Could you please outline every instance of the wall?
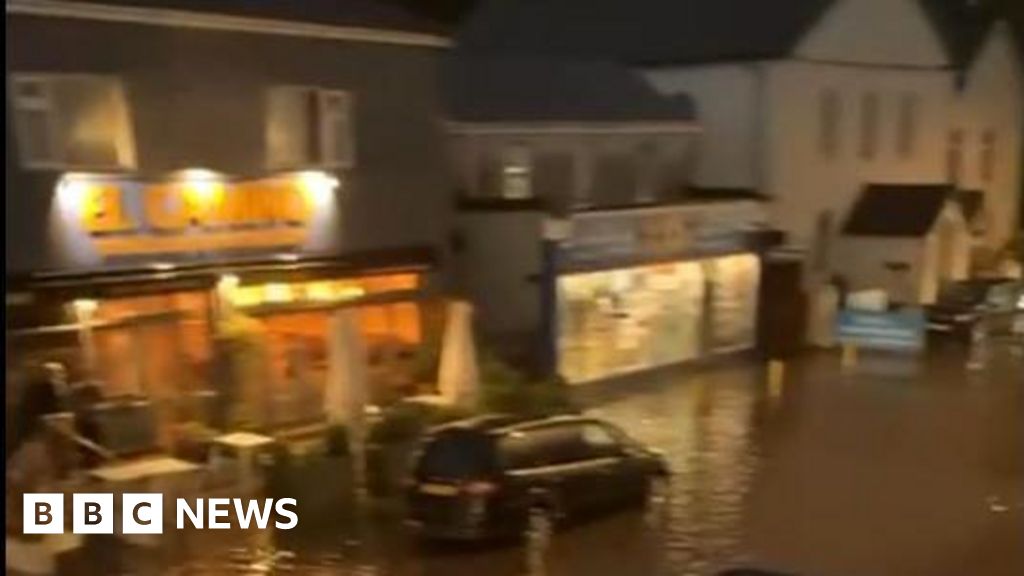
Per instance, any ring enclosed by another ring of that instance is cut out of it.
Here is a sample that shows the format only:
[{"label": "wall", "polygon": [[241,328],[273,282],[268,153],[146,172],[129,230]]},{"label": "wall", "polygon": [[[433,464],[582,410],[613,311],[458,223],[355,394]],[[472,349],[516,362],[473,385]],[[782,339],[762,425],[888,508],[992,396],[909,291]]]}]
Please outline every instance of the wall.
[{"label": "wall", "polygon": [[696,184],[708,186],[757,188],[760,183],[758,149],[759,135],[759,67],[755,64],[725,64],[648,70],[645,75],[653,87],[665,95],[688,94],[696,104],[698,120],[703,130],[697,147],[694,180]]},{"label": "wall", "polygon": [[457,273],[460,284],[477,308],[478,328],[487,335],[528,335],[540,328],[541,314],[540,286],[538,281],[542,266],[542,233],[543,213],[536,211],[463,211],[459,217],[460,248],[456,251]]},{"label": "wall", "polygon": [[[249,176],[264,173],[264,100],[267,87],[280,84],[303,84],[350,90],[354,96],[357,167],[345,179],[333,233],[316,249],[328,252],[348,252],[422,244],[442,246],[451,222],[451,189],[444,158],[435,69],[440,53],[435,49],[256,34],[8,15],[6,50],[7,73],[19,71],[86,72],[118,75],[124,80],[133,123],[140,174],[157,175],[185,167],[203,167],[232,175]],[[77,259],[54,240],[48,221],[57,173],[20,170],[15,144],[8,121],[5,193],[7,274],[70,267],[91,268],[108,264]]]},{"label": "wall", "polygon": [[[1008,26],[1000,24],[993,29],[967,71],[963,87],[958,94],[955,126],[964,132],[960,186],[969,189],[983,190],[985,194],[987,230],[984,243],[990,248],[998,248],[1004,245],[1018,225],[1021,183],[1022,131],[1024,127],[1024,81],[1020,64]],[[992,180],[986,183],[981,177],[982,136],[988,129],[996,134],[995,168]]]},{"label": "wall", "polygon": [[[809,248],[816,244],[815,223],[822,211],[832,210],[837,227],[841,227],[851,206],[865,183],[939,183],[945,181],[945,137],[949,124],[951,73],[944,70],[867,67],[789,61],[768,64],[765,91],[768,110],[762,152],[769,167],[763,190],[775,199],[773,216],[776,223],[791,234],[790,241]],[[819,94],[826,89],[835,90],[840,98],[838,149],[832,158],[825,157],[819,149]],[[873,158],[865,159],[860,156],[860,111],[862,94],[869,91],[879,95],[878,147]],[[898,114],[902,94],[915,94],[919,100],[913,151],[906,159],[897,152]]]}]

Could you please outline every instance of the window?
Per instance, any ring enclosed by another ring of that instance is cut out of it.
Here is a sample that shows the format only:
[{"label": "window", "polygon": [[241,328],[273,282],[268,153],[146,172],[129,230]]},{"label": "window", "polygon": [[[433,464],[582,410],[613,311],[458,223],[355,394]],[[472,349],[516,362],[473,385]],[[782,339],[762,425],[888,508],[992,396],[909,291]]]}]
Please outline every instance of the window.
[{"label": "window", "polygon": [[355,162],[351,96],[348,92],[300,86],[275,87],[269,93],[266,131],[267,161],[269,169],[289,169],[310,167],[333,168],[351,168]]},{"label": "window", "polygon": [[839,135],[839,127],[841,111],[841,102],[838,92],[833,89],[826,89],[819,95],[819,124],[818,147],[821,154],[828,159],[836,156],[840,148]]},{"label": "window", "polygon": [[897,141],[897,152],[900,157],[904,159],[908,159],[912,157],[916,147],[919,99],[916,94],[907,93],[903,95],[900,102],[898,126]]},{"label": "window", "polygon": [[962,177],[962,152],[964,137],[964,133],[962,129],[956,129],[950,132],[947,153],[947,178],[949,182],[955,185],[959,185]]},{"label": "window", "polygon": [[862,95],[861,101],[860,134],[860,157],[865,160],[870,160],[875,158],[878,146],[879,104],[879,99],[876,93],[870,92]]},{"label": "window", "polygon": [[502,171],[501,194],[504,199],[523,199],[532,197],[532,169],[529,149],[521,145],[517,145],[504,149],[502,159]]},{"label": "window", "polygon": [[10,94],[21,162],[25,167],[33,169],[129,169],[135,167],[135,153],[128,107],[123,86],[117,78],[101,76],[69,74],[17,74],[11,77]]},{"label": "window", "polygon": [[996,158],[996,148],[997,140],[995,130],[988,129],[982,135],[979,163],[980,177],[982,181],[987,184],[991,183],[994,179]]}]

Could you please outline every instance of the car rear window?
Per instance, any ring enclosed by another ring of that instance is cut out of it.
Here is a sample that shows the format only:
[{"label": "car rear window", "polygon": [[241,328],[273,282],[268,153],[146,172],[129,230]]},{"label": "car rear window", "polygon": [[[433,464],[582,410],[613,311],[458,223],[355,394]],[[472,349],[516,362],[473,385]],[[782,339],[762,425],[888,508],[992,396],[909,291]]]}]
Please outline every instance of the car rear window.
[{"label": "car rear window", "polygon": [[417,474],[420,478],[427,479],[431,478],[457,480],[487,477],[495,471],[495,462],[493,442],[488,436],[468,431],[450,431],[438,435],[426,445],[418,463]]}]

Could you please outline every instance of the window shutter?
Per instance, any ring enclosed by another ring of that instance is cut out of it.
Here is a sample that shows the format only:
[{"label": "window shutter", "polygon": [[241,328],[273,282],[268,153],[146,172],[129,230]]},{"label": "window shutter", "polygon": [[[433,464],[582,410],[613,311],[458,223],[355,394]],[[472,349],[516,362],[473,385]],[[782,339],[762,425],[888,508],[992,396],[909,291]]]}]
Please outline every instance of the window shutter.
[{"label": "window shutter", "polygon": [[355,161],[351,98],[348,93],[340,91],[321,91],[320,96],[320,116],[322,151],[322,164],[332,167],[349,168],[355,165]]}]

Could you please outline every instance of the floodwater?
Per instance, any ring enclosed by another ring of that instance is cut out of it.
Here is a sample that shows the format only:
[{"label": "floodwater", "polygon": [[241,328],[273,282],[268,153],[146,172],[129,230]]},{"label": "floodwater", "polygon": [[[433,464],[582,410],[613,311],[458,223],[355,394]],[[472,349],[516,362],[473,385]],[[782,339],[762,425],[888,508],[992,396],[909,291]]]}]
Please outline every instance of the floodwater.
[{"label": "floodwater", "polygon": [[[623,380],[593,391],[590,412],[618,423],[637,438],[666,452],[674,472],[668,499],[646,511],[619,514],[545,537],[527,539],[535,544],[481,549],[429,550],[417,545],[403,530],[399,514],[385,506],[324,512],[324,523],[300,521],[299,530],[251,534],[242,540],[219,542],[207,531],[183,552],[164,553],[157,572],[187,574],[285,574],[391,576],[587,575],[703,575],[734,567],[758,567],[796,575],[1004,576],[1024,574],[1024,363],[1017,353],[1002,349],[984,372],[966,371],[961,353],[933,353],[927,362],[864,356],[853,372],[842,372],[834,355],[811,356],[787,367],[782,385],[770,385],[760,365],[738,362]],[[125,573],[145,573],[140,562],[125,562]]]}]

